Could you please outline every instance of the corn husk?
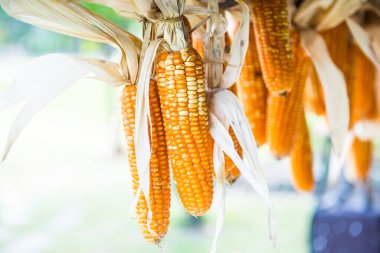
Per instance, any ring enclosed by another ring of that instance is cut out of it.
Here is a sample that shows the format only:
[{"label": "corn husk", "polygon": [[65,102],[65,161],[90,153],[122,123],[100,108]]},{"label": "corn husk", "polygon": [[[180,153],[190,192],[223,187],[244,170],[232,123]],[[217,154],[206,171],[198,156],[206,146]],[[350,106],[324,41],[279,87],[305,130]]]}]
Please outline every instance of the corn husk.
[{"label": "corn husk", "polygon": [[341,23],[350,16],[362,7],[366,0],[305,0],[294,14],[294,18],[293,19],[297,27],[306,28],[312,28],[318,31],[322,31],[330,29],[335,27]]},{"label": "corn husk", "polygon": [[[11,16],[22,21],[39,27],[75,37],[109,44],[119,49],[122,54],[120,62],[121,68],[126,79],[130,79],[132,82],[136,82],[138,70],[138,56],[141,46],[141,41],[137,38],[123,29],[104,19],[94,14],[74,1],[64,0],[53,1],[45,0],[27,1],[29,0],[0,0],[1,5],[6,12]],[[128,76],[131,72],[134,76]]]},{"label": "corn husk", "polygon": [[[235,95],[227,89],[238,80],[245,57],[248,46],[249,36],[249,25],[250,19],[248,6],[242,1],[237,1],[240,5],[242,9],[240,25],[231,46],[231,54],[226,68],[222,76],[223,67],[220,63],[223,61],[224,43],[224,33],[221,34],[221,20],[219,16],[212,16],[207,25],[205,56],[209,63],[206,63],[207,84],[209,88],[208,99],[211,125],[210,132],[214,140],[214,161],[215,173],[217,178],[216,205],[218,211],[216,231],[212,247],[211,252],[215,252],[217,239],[223,225],[225,188],[224,179],[224,153],[229,156],[239,170],[256,192],[265,200],[269,207],[271,206],[268,188],[258,160],[257,147],[247,119],[240,103]],[[233,141],[228,130],[231,127],[234,132],[242,149],[243,155],[243,160],[235,150]],[[218,1],[209,1],[209,7],[211,11],[217,12],[218,8]],[[270,218],[270,234],[272,242],[275,243],[275,238],[272,218]]]},{"label": "corn husk", "polygon": [[12,146],[23,129],[31,119],[51,101],[81,79],[92,74],[92,77],[96,79],[109,82],[110,84],[119,85],[125,81],[118,69],[118,65],[114,63],[78,57],[74,57],[57,54],[53,54],[37,58],[32,61],[23,68],[11,87],[0,98],[0,111],[20,104],[24,104],[13,123],[10,129],[2,160],[6,159]]},{"label": "corn husk", "polygon": [[346,85],[344,77],[341,71],[336,66],[331,59],[323,39],[319,34],[311,30],[301,32],[303,44],[309,55],[320,78],[324,93],[326,108],[327,118],[334,149],[339,156],[342,152],[345,141],[347,137],[349,125],[349,104]]},{"label": "corn husk", "polygon": [[[87,0],[84,2],[89,2],[99,4],[106,6],[107,6],[113,9],[121,15],[128,18],[134,18],[136,17],[136,13],[138,13],[138,9],[136,5],[134,0]],[[82,0],[73,0],[78,3],[83,2]]]},{"label": "corn husk", "polygon": [[[40,0],[31,2],[26,0],[0,0],[0,4],[7,13],[16,18],[40,27],[76,37],[92,40],[113,45],[123,53],[119,64],[93,59],[60,55],[48,55],[36,60],[26,67],[19,75],[10,89],[1,97],[0,103],[3,109],[13,106],[21,102],[25,102],[24,107],[19,113],[10,130],[3,157],[6,158],[13,144],[22,130],[32,117],[42,109],[52,100],[73,84],[92,73],[95,78],[114,84],[125,83],[137,78],[138,68],[134,63],[138,64],[139,47],[142,43],[137,38],[122,29],[99,17],[72,1],[58,1]],[[133,63],[131,68],[126,67]]]},{"label": "corn husk", "polygon": [[375,65],[377,69],[380,69],[380,30],[378,27],[366,30],[362,27],[352,18],[347,18],[346,22],[357,44],[361,49],[362,51],[367,57]]}]

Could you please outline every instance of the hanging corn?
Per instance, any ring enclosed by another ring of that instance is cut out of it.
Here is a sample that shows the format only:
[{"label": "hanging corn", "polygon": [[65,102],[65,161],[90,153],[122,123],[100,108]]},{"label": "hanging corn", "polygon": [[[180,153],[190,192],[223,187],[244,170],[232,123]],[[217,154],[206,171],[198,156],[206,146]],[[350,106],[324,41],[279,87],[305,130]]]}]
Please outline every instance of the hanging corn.
[{"label": "hanging corn", "polygon": [[262,145],[266,143],[266,116],[267,90],[263,78],[256,46],[253,25],[253,23],[250,23],[250,28],[249,41],[250,43],[238,83],[238,93],[239,99],[243,105],[244,110],[251,127],[253,134],[258,145]]},{"label": "hanging corn", "polygon": [[297,140],[295,145],[291,153],[291,164],[294,184],[296,188],[302,191],[310,191],[314,188],[313,167],[313,157],[307,125],[304,111],[301,113],[298,120],[300,121],[299,126],[299,130],[297,134]]},{"label": "hanging corn", "polygon": [[289,24],[289,20],[286,0],[274,0],[270,1],[264,0],[254,0],[251,1],[253,13],[255,35],[263,76],[266,86],[270,92],[279,95],[283,95],[290,91],[294,84],[294,67],[295,67],[290,38]]},{"label": "hanging corn", "polygon": [[282,158],[289,155],[296,141],[296,135],[299,130],[299,119],[303,106],[303,94],[306,80],[311,64],[310,60],[307,56],[302,47],[300,38],[298,34],[294,34],[293,39],[293,46],[295,54],[296,69],[295,78],[295,83],[292,91],[286,96],[278,96],[275,94],[269,94],[267,112],[267,140],[269,144],[269,147],[273,155],[278,158]]}]

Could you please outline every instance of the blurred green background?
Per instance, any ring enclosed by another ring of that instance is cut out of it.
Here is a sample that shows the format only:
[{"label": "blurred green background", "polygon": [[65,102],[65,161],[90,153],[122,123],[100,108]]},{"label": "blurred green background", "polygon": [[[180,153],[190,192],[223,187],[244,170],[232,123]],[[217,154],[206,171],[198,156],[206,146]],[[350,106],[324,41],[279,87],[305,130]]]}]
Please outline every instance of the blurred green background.
[{"label": "blurred green background", "polygon": [[[99,82],[84,79],[53,102],[30,123],[16,143],[8,160],[0,166],[0,253],[59,253],[64,252],[97,253],[154,252],[187,253],[209,251],[215,226],[215,209],[200,219],[193,219],[184,212],[177,195],[173,194],[169,234],[159,247],[147,243],[142,239],[135,221],[129,215],[132,196],[124,141],[121,128],[118,96],[121,89],[111,87]],[[0,92],[9,86],[23,64],[40,55],[59,52],[109,58],[117,57],[117,53],[109,46],[77,39],[36,28],[10,18],[0,8]],[[282,252],[303,253],[308,252],[308,239],[311,214],[315,203],[311,195],[296,193],[292,187],[288,160],[276,161],[270,156],[266,147],[261,147],[260,158],[271,186],[278,228],[278,249]],[[218,249],[219,253],[279,252],[271,246],[268,236],[266,207],[244,180],[238,180],[234,186],[228,188],[225,223],[219,240]],[[92,4],[85,4],[88,8],[136,34],[140,33],[140,24],[135,21],[126,20],[115,14],[111,9]],[[0,145],[6,139],[7,131],[19,108],[0,112]],[[320,120],[310,117],[314,129],[320,128]],[[317,137],[314,141],[317,154],[322,146]],[[324,136],[316,130],[314,136]]]}]

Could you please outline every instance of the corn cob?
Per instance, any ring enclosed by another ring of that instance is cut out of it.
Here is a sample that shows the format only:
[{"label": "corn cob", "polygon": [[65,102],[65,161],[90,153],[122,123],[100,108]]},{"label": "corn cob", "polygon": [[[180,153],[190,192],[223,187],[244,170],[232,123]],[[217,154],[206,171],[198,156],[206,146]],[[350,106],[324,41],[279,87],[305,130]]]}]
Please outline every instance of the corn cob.
[{"label": "corn cob", "polygon": [[251,129],[255,138],[257,145],[262,145],[266,143],[266,116],[267,90],[262,75],[258,54],[256,47],[253,25],[252,22],[250,25],[249,46],[240,78],[237,85],[238,91],[238,96],[243,106],[246,115],[251,127]]},{"label": "corn cob", "polygon": [[191,35],[192,39],[192,43],[191,43],[194,49],[198,52],[202,59],[204,56],[204,46],[203,41],[200,35],[195,33],[194,33]]},{"label": "corn cob", "polygon": [[303,106],[303,96],[304,88],[308,72],[311,65],[310,59],[306,55],[300,43],[300,39],[298,35],[295,35],[295,55],[296,57],[295,84],[292,91],[286,96],[278,96],[274,94],[269,94],[267,112],[267,139],[271,152],[279,159],[289,155],[296,141],[296,136],[299,126],[299,115],[301,114]]},{"label": "corn cob", "polygon": [[306,83],[305,90],[304,98],[305,106],[308,110],[316,114],[317,115],[322,116],[326,115],[326,111],[324,97],[323,88],[318,76],[318,75],[314,67],[310,67],[310,69],[308,79]]},{"label": "corn cob", "polygon": [[357,138],[355,138],[353,142],[351,150],[352,154],[352,158],[351,160],[352,164],[354,167],[358,179],[364,182],[366,181],[370,170],[372,165],[373,153],[373,145],[371,141],[362,141]]},{"label": "corn cob", "polygon": [[305,191],[310,191],[314,188],[313,169],[313,155],[312,153],[307,125],[304,112],[301,112],[299,120],[299,131],[297,135],[297,141],[291,153],[291,159],[292,171],[294,182],[295,187],[300,190]]},{"label": "corn cob", "polygon": [[156,70],[161,104],[161,108],[164,119],[166,138],[170,162],[179,195],[186,210],[191,214],[195,216],[203,215],[211,206],[213,194],[213,168],[211,150],[209,138],[209,130],[208,111],[206,103],[206,94],[204,84],[204,76],[202,60],[194,48],[188,48],[180,51],[171,53],[167,52],[162,52],[157,59]]},{"label": "corn cob", "polygon": [[377,113],[376,82],[376,71],[374,66],[372,63],[363,53],[357,46],[353,46],[353,63],[351,71],[352,73],[352,91],[350,104],[351,120],[351,127],[360,120],[366,119],[370,119],[375,117]]},{"label": "corn cob", "polygon": [[[137,219],[144,238],[153,243],[158,243],[166,233],[169,225],[170,207],[170,176],[168,159],[162,115],[161,114],[157,87],[155,82],[151,80],[150,89],[151,130],[151,144],[152,148],[150,164],[150,205],[152,213],[150,224],[150,231],[147,223],[148,209],[147,203],[143,194],[140,195],[136,208]],[[124,128],[127,141],[128,153],[128,157],[131,173],[133,190],[135,195],[139,185],[139,178],[136,165],[136,158],[134,140],[136,89],[136,85],[129,85],[125,87],[121,97]]]},{"label": "corn cob", "polygon": [[291,47],[288,16],[287,5],[287,0],[252,0],[255,36],[261,65],[266,86],[271,93],[284,94],[292,89],[294,81],[294,60]]}]

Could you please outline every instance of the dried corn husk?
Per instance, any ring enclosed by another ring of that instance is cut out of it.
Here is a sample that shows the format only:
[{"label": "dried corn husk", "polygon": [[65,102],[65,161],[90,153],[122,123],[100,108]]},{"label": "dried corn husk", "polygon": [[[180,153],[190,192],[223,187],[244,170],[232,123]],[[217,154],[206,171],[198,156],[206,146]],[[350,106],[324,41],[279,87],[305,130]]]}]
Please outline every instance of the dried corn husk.
[{"label": "dried corn husk", "polygon": [[349,124],[349,104],[346,85],[344,77],[342,73],[332,61],[328,53],[326,46],[322,37],[315,32],[310,30],[301,33],[304,47],[309,53],[312,61],[321,81],[323,87],[326,107],[327,117],[334,148],[337,154],[341,154],[347,136]]},{"label": "dried corn husk", "polygon": [[[4,10],[12,17],[39,27],[75,37],[109,44],[115,47],[121,51],[122,55],[120,62],[122,72],[126,79],[130,79],[132,82],[136,82],[138,70],[138,60],[137,56],[141,47],[141,41],[137,38],[123,29],[104,19],[92,13],[88,10],[73,1],[65,0],[52,1],[46,0],[38,0],[34,1],[22,0],[1,0],[0,3]],[[135,76],[127,76],[132,72]],[[131,68],[130,72],[127,68]]]},{"label": "dried corn husk", "polygon": [[349,124],[349,105],[345,80],[341,71],[333,62],[330,57],[323,39],[316,31],[323,31],[334,27],[343,22],[351,15],[362,7],[364,0],[338,0],[334,1],[330,0],[317,1],[313,0],[305,0],[295,12],[293,18],[293,22],[296,28],[302,28],[301,32],[304,46],[308,51],[321,81],[324,93],[325,99],[327,119],[330,128],[330,132],[333,142],[334,151],[339,155],[342,154],[344,143],[347,142],[347,136]]},{"label": "dried corn husk", "polygon": [[[218,208],[217,229],[212,249],[213,253],[215,250],[217,237],[222,227],[224,211],[224,198],[225,194],[224,183],[224,156],[223,152],[228,155],[250,184],[269,206],[271,205],[268,188],[257,157],[257,147],[250,128],[248,121],[245,116],[242,108],[237,98],[232,92],[227,89],[238,80],[245,57],[248,46],[249,36],[249,7],[242,1],[238,1],[242,9],[242,18],[237,32],[232,42],[231,49],[231,55],[227,67],[223,74],[223,66],[219,63],[223,61],[224,41],[224,33],[220,34],[220,18],[212,16],[208,24],[206,37],[205,56],[211,63],[206,64],[208,85],[209,89],[209,101],[210,121],[211,125],[210,132],[215,142],[214,147],[214,162],[215,172],[218,182],[216,195],[218,200],[216,204]],[[244,159],[241,158],[235,149],[233,141],[228,130],[231,127],[234,132],[242,149]],[[209,1],[209,7],[211,11],[216,12],[218,5],[217,1]],[[271,228],[271,236],[272,242],[275,242],[274,228]]]},{"label": "dried corn husk", "polygon": [[13,85],[0,99],[1,110],[15,105],[21,102],[26,103],[18,115],[10,130],[3,157],[5,159],[12,145],[25,126],[37,112],[44,108],[49,102],[79,80],[91,73],[98,79],[117,85],[128,82],[132,79],[137,78],[137,69],[136,65],[130,68],[126,66],[137,62],[141,42],[135,37],[122,29],[103,19],[93,14],[81,6],[71,1],[56,1],[40,0],[32,2],[24,0],[1,0],[0,4],[8,14],[16,18],[40,27],[56,31],[76,37],[97,41],[113,45],[123,53],[119,64],[93,59],[60,55],[48,55],[35,60],[22,71],[15,81]]},{"label": "dried corn husk", "polygon": [[351,18],[347,18],[346,22],[356,42],[363,52],[368,58],[375,65],[377,69],[380,69],[380,37],[379,35],[380,31],[379,27],[366,30],[362,27],[355,21]]},{"label": "dried corn husk", "polygon": [[304,0],[301,5],[294,15],[294,21],[298,27],[306,28],[310,29],[311,28],[321,31],[330,29],[340,24],[347,18],[357,11],[367,0]]},{"label": "dried corn husk", "polygon": [[[58,94],[91,71],[97,79],[108,81],[119,84],[135,84],[140,73],[139,83],[144,81],[147,76],[150,80],[150,66],[144,68],[145,72],[139,73],[139,57],[143,66],[149,65],[149,58],[143,58],[141,52],[143,45],[139,39],[121,28],[107,21],[92,13],[74,1],[58,0],[60,1],[40,0],[34,2],[18,0],[12,2],[5,0],[0,2],[11,15],[22,20],[41,27],[73,36],[101,42],[113,45],[121,51],[121,59],[119,64],[90,59],[86,59],[63,56],[59,58],[51,56],[46,56],[41,64],[34,63],[29,72],[24,72],[9,93],[4,100],[0,100],[0,104],[13,105],[7,99],[20,97],[29,101],[16,120],[10,133],[8,142],[10,146],[21,129],[31,117]],[[138,173],[141,180],[140,190],[136,194],[136,201],[142,191],[147,202],[150,203],[149,197],[150,187],[149,166],[146,170],[145,157],[149,164],[150,158],[149,133],[141,134],[142,126],[148,125],[148,121],[136,121],[136,135],[139,141],[136,145],[140,151],[136,154],[138,160]],[[150,55],[152,50],[157,50],[161,40],[157,40],[146,47],[146,54]],[[142,102],[149,105],[149,100],[136,101],[136,112],[146,108],[141,107]],[[137,92],[144,93],[148,86],[140,85]],[[25,87],[29,86],[24,93],[19,87]],[[151,214],[149,203],[148,221]],[[141,148],[145,153],[142,159]],[[53,69],[46,73],[48,68]],[[147,113],[149,116],[149,108]]]}]

